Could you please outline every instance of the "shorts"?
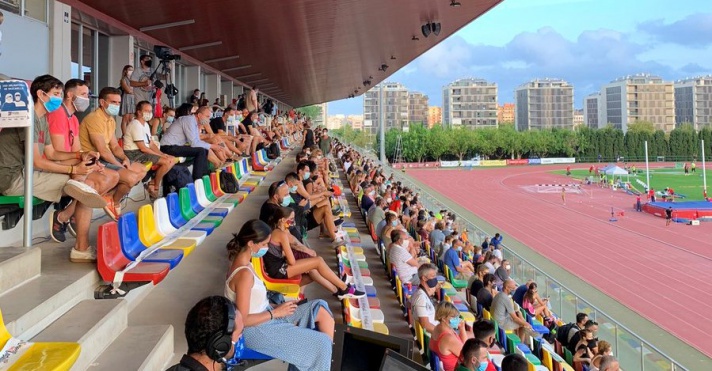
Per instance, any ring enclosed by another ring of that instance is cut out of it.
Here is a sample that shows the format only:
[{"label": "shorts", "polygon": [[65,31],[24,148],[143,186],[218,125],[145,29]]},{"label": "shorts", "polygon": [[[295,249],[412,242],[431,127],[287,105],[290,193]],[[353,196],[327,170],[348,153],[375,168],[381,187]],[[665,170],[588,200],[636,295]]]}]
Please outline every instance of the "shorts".
[{"label": "shorts", "polygon": [[99,162],[107,168],[111,170],[118,171],[119,171],[125,168],[124,167],[113,164],[100,159]]},{"label": "shorts", "polygon": [[126,150],[125,153],[128,158],[131,162],[145,163],[150,162],[156,165],[161,158],[157,155],[144,153],[139,150]]},{"label": "shorts", "polygon": [[[65,185],[70,178],[67,174],[52,173],[48,172],[34,171],[33,174],[33,196],[46,201],[55,202],[59,202],[63,194],[63,190]],[[7,196],[11,196],[24,195],[25,180],[24,171],[19,176],[12,180],[9,187],[3,194]]]},{"label": "shorts", "polygon": [[282,257],[278,257],[270,253],[268,253],[263,256],[264,267],[265,271],[270,278],[281,279],[287,279],[287,263],[286,258]]},{"label": "shorts", "polygon": [[319,226],[320,225],[315,219],[313,215],[313,209],[311,209],[306,213],[307,230],[311,230]]}]

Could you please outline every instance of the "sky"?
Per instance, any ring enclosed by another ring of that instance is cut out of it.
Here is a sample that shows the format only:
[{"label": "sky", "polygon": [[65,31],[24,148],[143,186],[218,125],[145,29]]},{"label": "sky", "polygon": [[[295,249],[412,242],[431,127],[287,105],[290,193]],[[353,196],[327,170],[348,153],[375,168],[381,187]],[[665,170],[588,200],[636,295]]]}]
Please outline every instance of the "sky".
[{"label": "sky", "polygon": [[[516,87],[535,78],[561,78],[574,85],[575,108],[582,108],[583,97],[600,90],[602,85],[623,76],[641,73],[658,75],[668,82],[688,77],[712,74],[712,0],[504,0],[501,4],[446,39],[390,76],[385,80],[403,83],[409,90],[422,92],[428,95],[430,105],[438,106],[442,105],[442,87],[460,78],[470,77],[481,78],[498,83],[499,103],[514,102],[514,91]],[[329,102],[329,114],[363,114],[363,97]]]}]

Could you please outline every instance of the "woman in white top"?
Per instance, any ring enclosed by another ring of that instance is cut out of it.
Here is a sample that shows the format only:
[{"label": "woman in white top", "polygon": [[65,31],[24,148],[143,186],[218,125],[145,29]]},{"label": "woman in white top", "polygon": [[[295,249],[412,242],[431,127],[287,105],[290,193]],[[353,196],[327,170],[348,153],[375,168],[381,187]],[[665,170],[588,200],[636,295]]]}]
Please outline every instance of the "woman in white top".
[{"label": "woman in white top", "polygon": [[246,347],[269,356],[290,363],[289,370],[304,370],[327,371],[331,366],[332,342],[334,330],[334,319],[324,300],[309,300],[298,306],[294,300],[273,306],[268,300],[265,285],[254,273],[251,263],[252,257],[262,257],[267,251],[271,233],[270,226],[259,220],[250,220],[244,224],[238,234],[228,243],[227,248],[231,264],[225,288],[225,296],[236,303],[237,308],[243,315],[245,328],[243,334]]},{"label": "woman in white top", "polygon": [[136,106],[136,110],[135,119],[130,122],[125,131],[123,138],[123,148],[126,155],[132,162],[138,162],[142,163],[151,162],[157,166],[156,172],[152,180],[148,183],[147,187],[150,197],[154,199],[159,196],[158,191],[162,180],[165,175],[176,164],[176,158],[172,156],[162,153],[156,144],[152,139],[151,132],[151,126],[148,124],[153,116],[153,109],[151,104],[146,101],[141,101]]}]

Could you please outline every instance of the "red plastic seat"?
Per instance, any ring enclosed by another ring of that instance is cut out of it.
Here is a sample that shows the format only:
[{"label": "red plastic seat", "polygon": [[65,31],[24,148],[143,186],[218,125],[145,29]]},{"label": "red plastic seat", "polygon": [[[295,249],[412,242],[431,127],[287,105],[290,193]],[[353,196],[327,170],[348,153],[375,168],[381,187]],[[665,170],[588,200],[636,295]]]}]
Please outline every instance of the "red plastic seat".
[{"label": "red plastic seat", "polygon": [[278,284],[295,284],[299,285],[302,279],[301,275],[296,276],[283,279],[279,279],[270,277],[265,270],[265,266],[264,263],[263,258],[259,258],[259,263],[261,274],[261,278],[268,282]]},{"label": "red plastic seat", "polygon": [[[98,231],[97,252],[97,268],[103,280],[109,282],[113,282],[115,274],[125,268],[131,261],[126,258],[121,249],[117,223],[115,222],[110,222],[100,226]],[[127,282],[153,282],[154,285],[159,283],[166,277],[170,270],[170,265],[167,263],[157,263],[141,262],[136,266],[125,273],[122,281]]]},{"label": "red plastic seat", "polygon": [[[221,197],[225,194],[224,193],[220,188],[218,185],[217,173],[215,172],[211,172],[209,178],[210,176],[210,186],[213,193],[216,197]],[[230,167],[227,168],[230,169]]]},{"label": "red plastic seat", "polygon": [[[368,297],[367,300],[368,300],[369,308],[374,309],[380,309],[380,301],[378,298],[374,297]],[[360,306],[359,299],[348,299],[350,303],[351,306],[356,308],[360,308]]]},{"label": "red plastic seat", "polygon": [[251,162],[252,168],[256,171],[266,171],[266,168],[261,164],[259,162],[256,152],[253,152],[251,158]]}]

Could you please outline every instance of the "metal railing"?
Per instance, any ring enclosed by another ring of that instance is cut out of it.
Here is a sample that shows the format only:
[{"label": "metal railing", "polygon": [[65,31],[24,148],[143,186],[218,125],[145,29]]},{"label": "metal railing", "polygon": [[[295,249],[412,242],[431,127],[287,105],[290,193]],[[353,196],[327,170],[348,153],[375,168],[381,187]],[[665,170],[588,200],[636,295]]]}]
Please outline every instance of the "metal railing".
[{"label": "metal railing", "polygon": [[[509,248],[503,242],[503,256],[512,264],[511,277],[518,282],[525,282],[531,278],[535,281],[544,297],[549,297],[549,302],[553,311],[561,318],[567,321],[573,321],[579,312],[587,313],[590,318],[599,324],[598,336],[599,340],[604,340],[610,343],[614,354],[619,361],[621,369],[632,370],[677,371],[687,369],[678,362],[638,335],[626,326],[614,319],[605,312],[576,293],[513,250]],[[356,149],[379,164],[390,170],[398,181],[419,194],[419,201],[429,210],[435,211],[446,209],[452,213],[452,208],[446,206],[438,196],[433,195],[420,187],[400,171],[380,162],[373,152],[350,144],[352,148]],[[474,241],[483,241],[484,237],[492,235],[455,211],[457,218],[457,224],[460,230],[467,230],[469,238]],[[473,233],[477,236],[477,240],[473,238]]]}]

